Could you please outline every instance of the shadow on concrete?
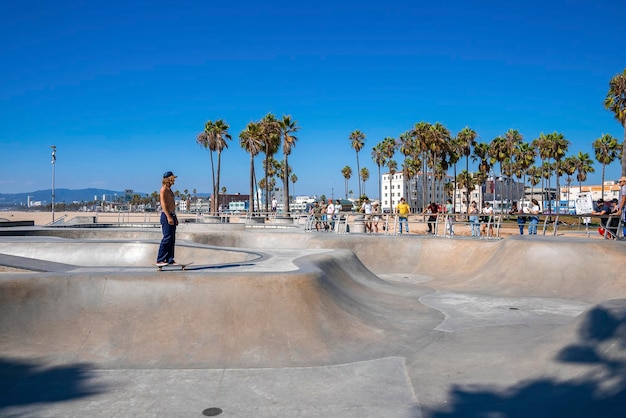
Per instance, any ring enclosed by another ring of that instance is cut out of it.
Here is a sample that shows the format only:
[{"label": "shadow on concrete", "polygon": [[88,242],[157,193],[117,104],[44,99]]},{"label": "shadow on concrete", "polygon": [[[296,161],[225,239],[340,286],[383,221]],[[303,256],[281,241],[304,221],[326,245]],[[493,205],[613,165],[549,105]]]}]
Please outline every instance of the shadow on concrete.
[{"label": "shadow on concrete", "polygon": [[92,372],[90,367],[85,364],[66,365],[44,368],[35,363],[5,358],[0,358],[0,416],[20,416],[19,414],[13,415],[7,410],[16,407],[26,407],[30,405],[42,405],[82,398],[104,393],[107,389],[104,385],[93,383],[92,378]]},{"label": "shadow on concrete", "polygon": [[586,417],[623,418],[626,414],[626,300],[612,300],[596,306],[585,313],[578,321],[577,341],[564,347],[554,357],[555,362],[584,366],[586,370],[578,376],[567,380],[552,378],[544,378],[520,383],[512,387],[501,389],[456,386],[451,390],[448,406],[437,410],[425,411],[424,416],[434,418],[469,417],[487,417],[491,418],[512,417],[531,417],[536,418],[559,417]]}]

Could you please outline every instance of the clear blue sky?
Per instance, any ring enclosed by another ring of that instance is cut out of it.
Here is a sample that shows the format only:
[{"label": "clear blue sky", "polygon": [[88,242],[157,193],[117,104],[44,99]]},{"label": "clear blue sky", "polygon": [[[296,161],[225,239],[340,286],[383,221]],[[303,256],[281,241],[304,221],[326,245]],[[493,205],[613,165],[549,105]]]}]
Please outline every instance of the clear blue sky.
[{"label": "clear blue sky", "polygon": [[[260,120],[266,113],[289,114],[302,126],[290,162],[298,179],[292,193],[343,196],[345,187],[341,169],[348,164],[356,172],[356,158],[347,136],[357,128],[368,136],[359,161],[372,173],[365,192],[377,196],[377,169],[370,156],[372,147],[386,136],[396,137],[420,121],[441,122],[454,134],[469,125],[485,143],[511,129],[519,130],[529,142],[543,132],[562,132],[571,143],[569,154],[585,151],[593,157],[591,142],[606,132],[623,141],[623,128],[603,106],[610,78],[626,68],[624,33],[626,3],[622,0],[561,0],[337,1],[131,1],[4,0],[0,5],[0,193],[30,192],[51,187],[50,145],[57,145],[56,187],[76,189],[92,187],[148,193],[159,189],[163,171],[173,170],[179,177],[175,188],[211,192],[209,153],[194,142],[207,120],[225,119],[234,138],[223,153],[221,184],[230,193],[248,193],[248,156],[239,145],[239,134],[248,122]],[[619,161],[607,167],[607,180],[620,177]],[[599,183],[601,167],[598,163],[592,180]],[[260,179],[262,154],[257,159],[257,175]],[[357,192],[356,173],[349,188]]]}]

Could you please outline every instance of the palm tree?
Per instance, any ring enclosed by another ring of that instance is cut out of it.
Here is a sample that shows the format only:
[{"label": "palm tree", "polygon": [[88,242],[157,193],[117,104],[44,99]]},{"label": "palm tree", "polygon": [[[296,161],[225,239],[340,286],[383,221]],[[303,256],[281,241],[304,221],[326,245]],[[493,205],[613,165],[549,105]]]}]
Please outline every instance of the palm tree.
[{"label": "palm tree", "polygon": [[560,133],[554,132],[547,135],[548,145],[548,157],[554,160],[554,171],[556,174],[556,185],[557,199],[559,202],[556,206],[560,206],[560,176],[562,171],[560,167],[561,161],[565,156],[569,147],[570,142]]},{"label": "palm tree", "polygon": [[609,81],[609,90],[605,99],[604,104],[607,109],[614,113],[615,119],[617,119],[624,129],[624,140],[622,144],[621,163],[621,176],[626,176],[626,69],[621,74],[617,74]]},{"label": "palm tree", "polygon": [[196,142],[205,148],[209,150],[210,154],[211,169],[212,177],[212,191],[213,197],[211,201],[212,207],[211,205],[210,211],[213,212],[215,205],[215,196],[216,184],[214,164],[213,154],[216,150],[216,143],[214,129],[214,123],[210,120],[205,123],[204,131],[198,134],[196,138]]},{"label": "palm tree", "polygon": [[[457,137],[452,137],[449,142],[448,153],[449,157],[449,161],[453,166],[453,170],[454,186],[456,186],[457,176],[457,161],[461,158],[463,150],[463,142]],[[456,211],[456,194],[452,192],[453,206]],[[448,186],[448,184],[445,185]]]},{"label": "palm tree", "polygon": [[273,160],[273,155],[277,152],[280,145],[280,132],[279,123],[274,114],[268,113],[260,122],[262,134],[261,137],[263,146],[263,150],[266,157],[264,160],[265,182],[263,183],[265,187],[265,210],[269,212],[269,206],[270,186],[276,182],[269,181],[270,174],[273,169],[270,165]]},{"label": "palm tree", "polygon": [[[525,142],[519,142],[513,153],[513,159],[515,162],[516,169],[520,175],[517,175],[518,179],[523,176],[525,179],[521,182],[525,187],[526,181],[527,170],[535,163],[536,151],[529,143]],[[525,191],[524,189],[523,199],[524,199],[525,195]]]},{"label": "palm tree", "polygon": [[[503,207],[503,203],[504,195],[503,191],[504,187],[504,176],[503,163],[508,162],[511,156],[507,154],[509,149],[508,147],[506,138],[499,136],[494,138],[490,144],[488,155],[490,156],[491,160],[490,159],[491,164],[499,163],[500,167],[500,176],[501,180],[500,195],[501,199],[500,210],[502,211]],[[494,188],[496,183],[494,177]],[[495,195],[494,198],[495,201]]]},{"label": "palm tree", "polygon": [[586,181],[588,173],[592,173],[596,170],[593,167],[593,161],[590,157],[588,153],[584,153],[580,150],[578,154],[575,158],[576,160],[575,162],[577,174],[577,179],[579,183],[579,191],[583,192],[582,191],[582,182]]},{"label": "palm tree", "polygon": [[252,213],[255,211],[256,194],[254,192],[254,187],[256,182],[255,178],[254,157],[260,153],[263,146],[261,128],[260,123],[250,122],[240,134],[240,144],[243,149],[250,154],[250,168],[249,187],[250,199],[249,212]]},{"label": "palm tree", "polygon": [[447,171],[448,165],[446,158],[449,154],[449,144],[451,137],[450,131],[445,126],[438,122],[431,126],[430,132],[427,138],[427,148],[429,152],[429,160],[433,173],[432,177],[431,200],[435,202],[435,190],[436,170],[440,170]]},{"label": "palm tree", "polygon": [[[474,189],[476,185],[476,179],[467,170],[463,170],[457,175],[456,185],[458,190],[465,188],[467,192],[466,193],[466,199],[470,199],[469,198],[470,191]],[[466,209],[469,205],[469,201],[466,201],[465,203]]]},{"label": "palm tree", "polygon": [[416,159],[421,162],[422,182],[422,195],[420,212],[425,208],[427,184],[427,175],[428,153],[429,139],[431,132],[431,124],[423,121],[415,124],[411,134],[414,136],[415,154],[420,156]]},{"label": "palm tree", "polygon": [[[472,157],[473,161],[479,161],[478,169],[479,175],[478,173],[477,179],[480,185],[484,186],[487,178],[491,169],[491,165],[489,157],[489,144],[482,142],[478,142],[474,147],[474,151]],[[482,206],[483,202],[482,201],[478,203]],[[483,196],[482,192],[480,196]]]},{"label": "palm tree", "polygon": [[567,193],[568,211],[569,209],[570,193],[571,189],[572,177],[576,170],[576,156],[569,156],[564,159],[562,164],[561,164],[560,168],[563,173],[567,175],[567,179],[566,181],[568,186]]},{"label": "palm tree", "polygon": [[294,186],[294,196],[295,194],[295,184],[298,180],[298,178],[296,174],[291,174],[290,176],[290,180],[291,182]]},{"label": "palm tree", "polygon": [[[461,149],[462,151],[462,155],[465,156],[466,162],[465,172],[469,174],[469,158],[472,153],[472,149],[476,144],[477,133],[473,130],[466,126],[457,135],[458,139],[462,145]],[[466,194],[466,205],[470,204],[469,203],[469,196],[470,190],[468,187]],[[467,205],[466,210],[467,212]]]},{"label": "palm tree", "polygon": [[345,198],[348,199],[348,181],[351,177],[352,173],[352,169],[348,166],[347,165],[341,170],[343,177],[344,175],[345,183]]},{"label": "palm tree", "polygon": [[285,165],[283,181],[285,206],[284,212],[288,214],[290,210],[289,205],[289,177],[290,169],[288,163],[288,157],[298,138],[292,135],[300,129],[297,121],[292,121],[290,115],[283,115],[282,120],[278,122],[279,131],[282,138],[284,159]]},{"label": "palm tree", "polygon": [[535,166],[537,165],[532,165],[532,166],[528,168],[527,172],[528,178],[528,180],[531,185],[531,198],[534,198],[534,186],[535,186],[541,182],[542,175],[543,171],[542,168]]},{"label": "palm tree", "polygon": [[[232,140],[231,136],[228,132],[229,126],[226,122],[219,118],[214,125],[214,131],[216,148],[217,156],[217,178],[215,186],[215,193],[218,197],[219,201],[219,195],[217,192],[219,189],[220,183],[221,161],[221,154],[224,148],[228,148],[227,140]],[[214,211],[218,210],[216,207]],[[219,205],[219,202],[216,204]]]},{"label": "palm tree", "polygon": [[388,159],[386,163],[389,170],[389,201],[390,213],[393,213],[393,202],[392,183],[392,179],[395,174],[396,174],[397,170],[397,163],[396,161],[392,159]]},{"label": "palm tree", "polygon": [[602,164],[602,184],[601,195],[603,199],[604,197],[605,167],[613,162],[619,156],[621,149],[620,145],[616,138],[609,134],[605,134],[593,141],[592,146],[595,152],[596,160]]},{"label": "palm tree", "polygon": [[361,167],[360,175],[362,183],[362,193],[365,194],[365,183],[369,178],[370,174],[368,169],[367,167],[363,167],[362,169]]},{"label": "palm tree", "polygon": [[[351,141],[351,147],[355,150],[356,154],[357,166],[357,175],[360,176],[360,171],[359,157],[359,153],[364,146],[366,137],[364,133],[357,129],[357,130],[353,131],[349,136],[349,140]],[[359,192],[359,200],[361,197],[362,192],[361,187],[361,180],[359,176],[358,182]]]},{"label": "palm tree", "polygon": [[378,182],[379,182],[378,186],[379,196],[378,194],[379,202],[381,199],[382,192],[381,179],[381,166],[385,165],[386,159],[383,150],[383,146],[382,148],[383,143],[381,142],[376,145],[372,150],[371,156],[373,160],[377,166],[378,170]]}]

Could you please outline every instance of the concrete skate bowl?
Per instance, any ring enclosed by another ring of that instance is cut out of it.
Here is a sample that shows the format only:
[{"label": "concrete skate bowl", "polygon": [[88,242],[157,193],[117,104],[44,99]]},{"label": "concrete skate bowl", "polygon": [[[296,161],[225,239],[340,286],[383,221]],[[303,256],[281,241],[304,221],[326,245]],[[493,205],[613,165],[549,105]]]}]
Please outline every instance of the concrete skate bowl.
[{"label": "concrete skate bowl", "polygon": [[[199,246],[234,248],[266,255],[259,268],[240,266],[186,272],[118,271],[102,266],[99,270],[0,274],[0,350],[7,387],[16,379],[27,379],[17,364],[80,366],[85,369],[131,370],[313,367],[393,357],[404,358],[407,373],[422,410],[416,416],[445,417],[478,416],[622,416],[626,384],[626,301],[626,279],[618,267],[626,254],[622,243],[509,239],[501,241],[450,240],[251,233],[184,235]],[[273,268],[271,261],[283,250],[293,251],[293,268]],[[461,320],[462,326],[442,329],[441,325]],[[459,300],[473,302],[466,310],[459,309]],[[594,266],[603,265],[601,276]]]},{"label": "concrete skate bowl", "polygon": [[[156,255],[158,251],[158,243],[142,241],[110,240],[57,239],[48,237],[36,238],[17,237],[0,242],[0,254],[11,257],[16,267],[20,266],[27,270],[31,265],[34,269],[43,270],[48,266],[54,271],[59,270],[59,266],[66,265],[65,270],[82,267],[109,267],[113,268],[128,267],[147,267],[155,264]],[[192,243],[180,243],[176,248],[176,258],[182,262],[192,262],[197,266],[214,266],[237,263],[242,263],[260,259],[262,254],[234,249],[219,248],[199,245]]]}]

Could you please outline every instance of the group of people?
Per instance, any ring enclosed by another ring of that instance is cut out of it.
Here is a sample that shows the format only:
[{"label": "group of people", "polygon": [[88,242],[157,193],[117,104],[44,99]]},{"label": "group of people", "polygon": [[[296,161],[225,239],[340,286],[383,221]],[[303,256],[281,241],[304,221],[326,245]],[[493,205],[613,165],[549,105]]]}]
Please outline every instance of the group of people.
[{"label": "group of people", "polygon": [[537,228],[539,221],[539,216],[541,209],[538,201],[534,198],[533,198],[530,205],[526,207],[519,207],[517,202],[513,202],[510,213],[517,216],[517,222],[521,236],[523,235],[526,222],[529,222],[528,231],[529,235],[537,235]]},{"label": "group of people", "polygon": [[313,217],[315,227],[317,231],[330,231],[335,229],[336,222],[339,218],[339,215],[341,211],[341,204],[338,199],[334,204],[332,199],[328,199],[327,204],[325,201],[317,202],[316,200],[309,210],[309,215]]},{"label": "group of people", "polygon": [[600,216],[600,222],[601,226],[599,231],[605,238],[612,239],[616,239],[618,234],[618,229],[620,221],[620,215],[622,215],[623,208],[619,204],[619,199],[615,198],[610,201],[605,201],[602,197],[596,201],[596,209],[590,214],[593,215]]}]

